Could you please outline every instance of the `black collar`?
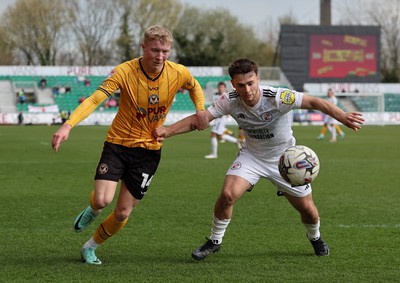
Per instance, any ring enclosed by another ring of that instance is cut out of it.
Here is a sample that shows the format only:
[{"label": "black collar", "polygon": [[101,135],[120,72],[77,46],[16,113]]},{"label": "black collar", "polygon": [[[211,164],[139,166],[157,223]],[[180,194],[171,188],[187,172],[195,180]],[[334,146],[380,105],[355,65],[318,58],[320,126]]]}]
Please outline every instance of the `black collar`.
[{"label": "black collar", "polygon": [[156,81],[161,75],[165,66],[165,62],[162,69],[158,75],[154,78],[151,78],[146,72],[143,67],[141,62],[142,58],[139,59],[139,64],[142,71],[148,79],[152,81]]}]

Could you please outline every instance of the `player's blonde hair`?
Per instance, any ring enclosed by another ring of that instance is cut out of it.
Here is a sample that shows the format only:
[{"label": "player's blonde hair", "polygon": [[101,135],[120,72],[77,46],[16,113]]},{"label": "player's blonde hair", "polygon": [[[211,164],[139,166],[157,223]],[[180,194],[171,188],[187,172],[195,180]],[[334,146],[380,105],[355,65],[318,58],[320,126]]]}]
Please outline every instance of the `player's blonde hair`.
[{"label": "player's blonde hair", "polygon": [[169,43],[171,46],[173,42],[173,37],[171,32],[166,28],[157,24],[146,29],[144,33],[144,37],[143,42],[154,40],[159,40],[164,43]]}]

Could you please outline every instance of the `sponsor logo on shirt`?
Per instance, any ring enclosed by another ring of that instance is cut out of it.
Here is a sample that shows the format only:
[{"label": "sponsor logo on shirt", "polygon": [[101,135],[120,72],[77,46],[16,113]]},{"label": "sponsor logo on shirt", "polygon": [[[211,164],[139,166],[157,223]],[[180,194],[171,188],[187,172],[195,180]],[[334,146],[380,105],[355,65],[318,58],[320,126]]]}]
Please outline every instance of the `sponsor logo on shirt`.
[{"label": "sponsor logo on shirt", "polygon": [[148,108],[147,110],[138,106],[136,109],[137,110],[136,117],[138,120],[143,119],[147,116],[149,121],[152,122],[156,122],[165,118],[167,113],[166,112],[167,109],[166,106],[158,106],[160,107]]}]

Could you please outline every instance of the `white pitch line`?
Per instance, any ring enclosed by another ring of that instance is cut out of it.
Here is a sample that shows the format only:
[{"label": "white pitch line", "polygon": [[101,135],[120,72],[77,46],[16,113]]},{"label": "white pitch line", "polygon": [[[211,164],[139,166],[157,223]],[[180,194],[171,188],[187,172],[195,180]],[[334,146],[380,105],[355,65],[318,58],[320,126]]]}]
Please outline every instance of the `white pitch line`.
[{"label": "white pitch line", "polygon": [[343,228],[400,228],[400,224],[389,225],[387,224],[353,224],[349,225],[343,224],[339,224],[338,227]]}]

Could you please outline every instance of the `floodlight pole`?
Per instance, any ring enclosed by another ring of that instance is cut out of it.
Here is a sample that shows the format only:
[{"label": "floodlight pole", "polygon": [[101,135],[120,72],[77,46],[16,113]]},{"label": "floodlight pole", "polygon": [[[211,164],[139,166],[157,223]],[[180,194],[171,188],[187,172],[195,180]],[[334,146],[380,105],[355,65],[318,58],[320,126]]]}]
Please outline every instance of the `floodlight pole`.
[{"label": "floodlight pole", "polygon": [[330,26],[331,24],[331,0],[320,0],[320,25],[323,26]]}]

